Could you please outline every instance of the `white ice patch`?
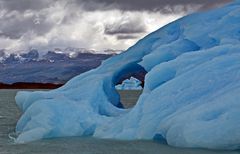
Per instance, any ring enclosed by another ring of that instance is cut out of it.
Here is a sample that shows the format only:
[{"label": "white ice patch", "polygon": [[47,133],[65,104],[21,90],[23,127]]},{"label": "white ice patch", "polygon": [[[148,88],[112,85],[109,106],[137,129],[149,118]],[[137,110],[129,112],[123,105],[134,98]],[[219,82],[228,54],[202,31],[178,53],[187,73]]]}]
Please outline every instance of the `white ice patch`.
[{"label": "white ice patch", "polygon": [[118,90],[141,90],[142,88],[141,84],[142,82],[137,79],[133,77],[129,78],[131,79],[127,79],[122,82],[122,84],[117,85],[114,87]]}]

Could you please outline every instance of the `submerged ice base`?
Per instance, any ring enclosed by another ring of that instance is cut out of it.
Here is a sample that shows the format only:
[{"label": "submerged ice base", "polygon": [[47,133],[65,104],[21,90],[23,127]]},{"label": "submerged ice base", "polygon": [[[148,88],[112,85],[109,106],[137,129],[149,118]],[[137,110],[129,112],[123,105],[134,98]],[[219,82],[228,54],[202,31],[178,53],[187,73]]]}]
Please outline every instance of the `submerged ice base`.
[{"label": "submerged ice base", "polygon": [[[100,138],[111,138],[128,140],[137,139],[147,139],[164,140],[171,145],[181,147],[194,147],[216,149],[240,149],[240,143],[240,54],[240,1],[235,2],[222,8],[202,13],[197,13],[178,20],[168,25],[147,36],[125,52],[121,54],[104,61],[100,67],[75,77],[62,87],[52,91],[18,92],[16,99],[17,104],[23,113],[16,126],[16,131],[19,135],[16,142],[21,143],[46,138],[70,136],[92,136]],[[136,105],[131,109],[123,109],[115,86],[124,75],[143,68],[147,71],[143,92]]]}]

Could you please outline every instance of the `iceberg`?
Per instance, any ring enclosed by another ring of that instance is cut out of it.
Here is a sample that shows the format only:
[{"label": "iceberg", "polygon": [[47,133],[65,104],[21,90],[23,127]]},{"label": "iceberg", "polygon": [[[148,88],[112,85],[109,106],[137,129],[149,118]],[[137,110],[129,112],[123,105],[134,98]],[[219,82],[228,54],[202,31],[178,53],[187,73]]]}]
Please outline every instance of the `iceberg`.
[{"label": "iceberg", "polygon": [[142,85],[141,87],[142,82],[137,79],[133,77],[130,77],[130,79],[127,79],[122,82],[123,83],[116,86],[114,87],[118,90],[142,90]]},{"label": "iceberg", "polygon": [[[64,86],[54,90],[29,92],[23,91],[18,92],[16,96],[16,103],[23,113],[16,126],[16,131],[19,135],[15,142],[22,143],[47,138],[70,136],[91,136],[99,138],[109,138],[126,140],[145,139],[160,141],[165,141],[170,145],[178,147],[187,147],[217,149],[240,149],[240,143],[240,54],[240,0],[227,5],[207,12],[195,13],[182,18],[163,27],[142,39],[126,51],[103,62],[100,67],[75,77],[68,82]],[[147,71],[143,92],[134,107],[130,109],[123,109],[115,85],[121,80],[123,76],[132,72],[143,69]]]}]

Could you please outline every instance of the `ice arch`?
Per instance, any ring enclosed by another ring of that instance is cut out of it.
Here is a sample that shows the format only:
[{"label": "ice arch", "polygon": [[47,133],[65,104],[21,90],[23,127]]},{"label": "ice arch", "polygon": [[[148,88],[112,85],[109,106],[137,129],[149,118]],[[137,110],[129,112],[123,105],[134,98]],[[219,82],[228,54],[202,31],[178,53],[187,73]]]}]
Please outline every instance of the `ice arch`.
[{"label": "ice arch", "polygon": [[[150,51],[151,46],[150,44],[158,38],[148,38],[148,42],[142,41],[138,42],[138,47],[134,47],[130,48],[131,52],[126,52],[112,58],[102,63],[101,67],[75,77],[60,88],[47,92],[43,91],[33,92],[19,92],[16,97],[16,103],[23,112],[23,116],[19,120],[16,127],[16,131],[21,133],[16,142],[25,142],[42,138],[66,136],[77,136],[92,135],[97,127],[113,117],[119,116],[129,111],[119,108],[119,96],[115,89],[115,83],[122,77],[118,74],[126,73],[136,68],[141,68],[137,63],[141,60],[142,56],[146,54]],[[72,121],[66,120],[71,118],[76,119]],[[37,120],[41,123],[36,124]]]},{"label": "ice arch", "polygon": [[[190,15],[169,24],[147,36],[125,52],[103,62],[100,67],[71,79],[65,86],[58,89],[46,92],[19,92],[16,97],[16,101],[23,114],[17,123],[16,130],[20,134],[17,139],[18,143],[45,138],[68,136],[93,136],[103,138],[130,139],[165,139],[169,145],[184,147],[196,147],[218,149],[238,149],[240,145],[240,121],[239,117],[240,109],[239,97],[240,89],[240,23],[240,1],[236,1],[224,7],[207,12]],[[144,90],[135,107],[131,110],[120,108],[119,97],[114,87],[115,83],[120,79],[121,75],[136,69],[140,65],[147,71]]]}]

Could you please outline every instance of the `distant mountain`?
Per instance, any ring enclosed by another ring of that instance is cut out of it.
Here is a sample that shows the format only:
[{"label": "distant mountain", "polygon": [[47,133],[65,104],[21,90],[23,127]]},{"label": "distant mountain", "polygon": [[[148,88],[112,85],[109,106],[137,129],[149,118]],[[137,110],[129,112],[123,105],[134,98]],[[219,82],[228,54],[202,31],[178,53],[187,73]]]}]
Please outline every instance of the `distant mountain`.
[{"label": "distant mountain", "polygon": [[102,61],[120,52],[120,51],[111,50],[107,50],[99,53],[98,51],[83,49],[85,48],[73,48],[67,47],[69,48],[61,49],[57,48],[42,55],[35,49],[30,50],[29,52],[16,54],[15,53],[9,54],[3,50],[0,50],[0,83],[4,83],[9,84],[20,82],[37,83],[47,83],[62,84],[64,83],[73,77],[87,71],[95,68],[99,66]]},{"label": "distant mountain", "polygon": [[113,55],[118,54],[122,52],[121,50],[116,50],[108,49],[101,51],[90,50],[83,48],[78,48],[68,47],[63,49],[59,48],[56,48],[47,52],[44,52],[46,53],[40,55],[40,54],[37,49],[32,49],[28,52],[22,52],[22,50],[19,54],[18,52],[9,54],[9,52],[6,52],[5,49],[0,49],[0,63],[3,64],[18,63],[22,63],[32,61],[39,61],[46,60],[51,61],[73,59],[79,58],[80,57],[84,55],[82,54],[92,55],[90,54],[101,55]]},{"label": "distant mountain", "polygon": [[39,59],[39,54],[37,50],[36,49],[32,49],[34,50],[31,50],[27,53],[20,54],[21,57],[27,59],[31,60],[35,60]]}]

